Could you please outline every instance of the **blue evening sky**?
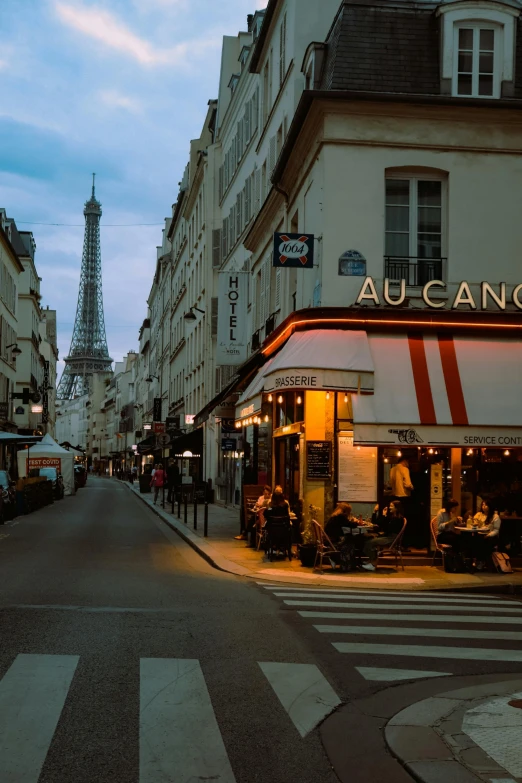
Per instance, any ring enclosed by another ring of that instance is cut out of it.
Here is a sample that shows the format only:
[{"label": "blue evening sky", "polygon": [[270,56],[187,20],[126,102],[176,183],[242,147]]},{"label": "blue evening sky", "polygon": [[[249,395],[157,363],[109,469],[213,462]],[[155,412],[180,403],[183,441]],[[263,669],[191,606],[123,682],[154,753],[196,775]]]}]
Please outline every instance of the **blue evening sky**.
[{"label": "blue evening sky", "polygon": [[[199,135],[210,98],[217,98],[221,37],[246,29],[246,15],[266,6],[266,0],[2,0],[0,15],[0,204],[22,229],[33,230],[37,246],[36,264],[42,281],[43,304],[57,309],[60,357],[67,356],[75,314],[83,239],[83,206],[90,194],[91,172],[97,172],[97,194],[103,209],[101,238],[105,315],[110,355],[117,360],[138,345],[138,329],[146,312],[146,301],[155,268],[156,246],[161,242],[161,226],[103,227],[103,224],[161,223],[170,213],[188,155],[189,140]],[[80,227],[28,225],[23,221],[76,224]]]}]

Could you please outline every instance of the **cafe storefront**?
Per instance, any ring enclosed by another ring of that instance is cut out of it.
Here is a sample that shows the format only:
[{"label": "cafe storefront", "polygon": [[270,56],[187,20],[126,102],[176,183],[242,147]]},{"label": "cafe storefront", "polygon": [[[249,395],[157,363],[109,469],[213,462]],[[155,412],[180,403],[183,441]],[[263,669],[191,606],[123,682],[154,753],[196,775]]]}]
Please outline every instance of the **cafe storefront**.
[{"label": "cafe storefront", "polygon": [[337,501],[350,501],[357,515],[370,516],[376,504],[385,504],[391,493],[390,469],[403,455],[408,458],[414,489],[408,503],[410,545],[429,547],[429,520],[442,506],[445,497],[457,497],[465,511],[475,512],[482,497],[492,498],[508,519],[522,518],[522,408],[519,397],[522,386],[522,339],[520,319],[513,311],[487,318],[484,313],[442,312],[373,310],[317,309],[292,314],[262,347],[266,362],[242,394],[236,406],[236,429],[241,430],[243,443],[249,443],[249,483],[281,484],[294,510],[306,513],[311,504],[320,508],[319,519],[327,519]]}]

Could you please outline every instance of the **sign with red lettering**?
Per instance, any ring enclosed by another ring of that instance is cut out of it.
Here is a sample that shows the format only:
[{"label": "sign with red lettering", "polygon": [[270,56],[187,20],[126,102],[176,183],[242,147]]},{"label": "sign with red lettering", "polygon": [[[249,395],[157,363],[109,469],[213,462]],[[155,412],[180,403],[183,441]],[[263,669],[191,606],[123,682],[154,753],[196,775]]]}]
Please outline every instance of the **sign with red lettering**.
[{"label": "sign with red lettering", "polygon": [[235,365],[242,364],[247,358],[247,339],[246,316],[248,300],[248,272],[227,271],[219,273],[218,282],[218,317],[217,330],[216,365]]},{"label": "sign with red lettering", "polygon": [[43,468],[55,468],[59,474],[61,471],[61,458],[55,457],[31,457],[30,455],[29,459],[26,459],[26,469],[29,474],[29,470]]},{"label": "sign with red lettering", "polygon": [[153,432],[156,434],[161,434],[165,433],[166,429],[166,425],[165,422],[153,422]]},{"label": "sign with red lettering", "polygon": [[274,240],[273,266],[279,268],[301,268],[312,269],[314,258],[314,235],[310,234],[288,233],[274,233]]}]

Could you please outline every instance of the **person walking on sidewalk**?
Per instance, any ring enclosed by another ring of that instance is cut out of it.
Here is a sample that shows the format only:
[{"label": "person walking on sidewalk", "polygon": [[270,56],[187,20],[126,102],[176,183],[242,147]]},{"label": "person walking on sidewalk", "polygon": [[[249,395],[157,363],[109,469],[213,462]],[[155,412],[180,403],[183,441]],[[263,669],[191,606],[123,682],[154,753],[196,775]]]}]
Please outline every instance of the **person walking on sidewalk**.
[{"label": "person walking on sidewalk", "polygon": [[155,469],[151,481],[151,488],[154,488],[154,497],[153,504],[155,505],[157,500],[160,489],[162,489],[165,483],[165,473],[162,466],[158,465]]}]

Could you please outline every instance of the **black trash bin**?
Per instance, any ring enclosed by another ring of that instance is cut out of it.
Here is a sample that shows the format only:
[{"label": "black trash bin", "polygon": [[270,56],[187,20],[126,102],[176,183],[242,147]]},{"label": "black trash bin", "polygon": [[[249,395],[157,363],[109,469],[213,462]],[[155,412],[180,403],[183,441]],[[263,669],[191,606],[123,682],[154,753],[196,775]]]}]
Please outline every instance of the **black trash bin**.
[{"label": "black trash bin", "polygon": [[143,474],[139,475],[139,481],[140,493],[144,494],[145,493],[150,493],[151,491],[150,482],[151,484],[151,477],[150,473],[148,474]]}]

